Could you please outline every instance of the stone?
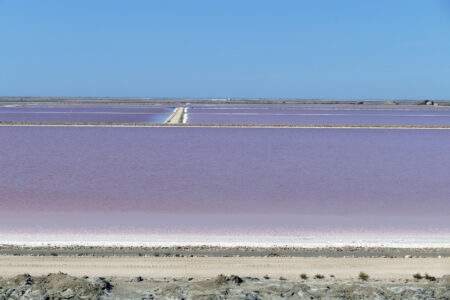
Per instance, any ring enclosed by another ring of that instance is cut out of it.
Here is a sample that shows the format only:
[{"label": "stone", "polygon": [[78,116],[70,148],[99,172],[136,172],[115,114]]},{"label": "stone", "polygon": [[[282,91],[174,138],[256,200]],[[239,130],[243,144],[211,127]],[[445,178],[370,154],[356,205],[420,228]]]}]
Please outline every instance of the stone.
[{"label": "stone", "polygon": [[70,288],[67,289],[63,292],[60,294],[60,297],[64,299],[68,299],[72,298],[76,295],[75,291],[74,291]]},{"label": "stone", "polygon": [[240,276],[235,275],[231,275],[229,280],[234,283],[238,285],[239,285],[243,282],[242,278],[238,277]]}]

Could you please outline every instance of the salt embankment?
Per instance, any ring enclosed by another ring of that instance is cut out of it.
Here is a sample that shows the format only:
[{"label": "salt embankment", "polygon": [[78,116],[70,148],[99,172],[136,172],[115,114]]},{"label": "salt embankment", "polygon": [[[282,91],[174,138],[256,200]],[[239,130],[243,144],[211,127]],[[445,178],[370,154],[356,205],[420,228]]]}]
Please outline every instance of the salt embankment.
[{"label": "salt embankment", "polygon": [[165,124],[179,124],[183,123],[183,118],[184,108],[182,107],[176,107],[173,112],[168,118],[165,122]]}]

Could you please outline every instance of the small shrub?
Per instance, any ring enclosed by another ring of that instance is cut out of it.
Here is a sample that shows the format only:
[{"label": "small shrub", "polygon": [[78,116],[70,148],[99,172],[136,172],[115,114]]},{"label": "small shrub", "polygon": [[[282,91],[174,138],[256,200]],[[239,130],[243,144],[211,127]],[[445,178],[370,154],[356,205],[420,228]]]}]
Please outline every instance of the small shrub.
[{"label": "small shrub", "polygon": [[330,276],[331,278],[335,278],[335,275],[331,274]]},{"label": "small shrub", "polygon": [[301,273],[303,274],[300,274],[300,278],[304,280],[308,279],[308,277],[305,273]]},{"label": "small shrub", "polygon": [[432,281],[436,281],[436,277],[432,276],[431,276],[427,273],[425,273],[425,277],[423,277],[427,280]]},{"label": "small shrub", "polygon": [[359,279],[365,281],[367,281],[369,279],[369,275],[363,272],[360,272],[359,275]]},{"label": "small shrub", "polygon": [[59,255],[55,252],[51,252],[50,255],[53,256],[57,256]]},{"label": "small shrub", "polygon": [[161,255],[157,252],[156,251],[153,255],[156,257],[159,257]]},{"label": "small shrub", "polygon": [[227,277],[227,282],[228,280],[238,285],[240,285],[244,280],[238,276],[236,275],[231,275],[228,279]]},{"label": "small shrub", "polygon": [[268,275],[264,275],[263,278],[267,280],[271,279],[270,278]]},{"label": "small shrub", "polygon": [[271,257],[277,257],[281,256],[277,253],[271,252],[273,253],[270,253],[266,256]]},{"label": "small shrub", "polygon": [[423,276],[419,273],[417,273],[413,275],[413,278],[419,280],[423,279]]},{"label": "small shrub", "polygon": [[325,276],[321,274],[316,274],[314,277],[314,279],[324,279]]},{"label": "small shrub", "polygon": [[281,277],[280,275],[279,280],[283,281],[286,280],[288,280],[282,276]]}]

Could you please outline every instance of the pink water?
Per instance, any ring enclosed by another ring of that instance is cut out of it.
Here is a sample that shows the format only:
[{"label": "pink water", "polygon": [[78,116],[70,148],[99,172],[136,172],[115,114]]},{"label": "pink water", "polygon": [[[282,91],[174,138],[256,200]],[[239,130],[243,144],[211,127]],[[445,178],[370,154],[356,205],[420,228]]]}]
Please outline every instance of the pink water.
[{"label": "pink water", "polygon": [[159,123],[164,123],[173,111],[174,107],[132,107],[128,106],[116,107],[112,107],[108,105],[100,106],[96,105],[76,106],[48,106],[40,105],[38,106],[16,107],[0,107],[0,122],[21,122],[44,123],[138,123],[142,124]]},{"label": "pink water", "polygon": [[323,125],[432,125],[437,125],[446,126],[450,125],[450,110],[438,108],[430,109],[405,106],[391,108],[383,107],[377,107],[363,105],[359,107],[355,106],[347,107],[333,107],[321,106],[316,108],[300,105],[296,107],[267,107],[263,108],[251,107],[237,107],[231,108],[225,107],[196,107],[188,109],[186,117],[187,123],[196,124],[277,124],[290,125],[294,124]]},{"label": "pink water", "polygon": [[17,231],[28,232],[35,230],[46,232],[94,232],[154,234],[190,234],[231,235],[254,234],[298,236],[319,232],[324,236],[352,232],[370,234],[425,234],[444,235],[444,244],[449,245],[450,221],[450,133],[446,130],[318,129],[200,128],[101,128],[65,127],[0,127],[0,235]]}]

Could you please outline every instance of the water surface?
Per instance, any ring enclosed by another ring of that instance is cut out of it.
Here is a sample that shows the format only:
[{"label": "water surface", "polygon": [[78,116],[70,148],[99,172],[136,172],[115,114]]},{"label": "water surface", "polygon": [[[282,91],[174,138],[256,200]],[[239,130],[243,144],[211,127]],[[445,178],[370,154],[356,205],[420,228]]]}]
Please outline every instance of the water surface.
[{"label": "water surface", "polygon": [[84,107],[76,106],[54,106],[52,107],[40,106],[34,107],[0,107],[0,122],[21,122],[44,123],[137,123],[141,124],[162,123],[168,118],[173,111],[173,108],[167,107],[107,107],[109,106],[102,107],[88,106]]},{"label": "water surface", "polygon": [[[191,236],[227,236],[231,239],[242,236],[241,242],[258,236],[285,237],[300,241],[307,237],[318,243],[350,234],[354,236],[343,240],[349,242],[382,234],[411,238],[444,236],[441,242],[450,247],[450,171],[450,135],[448,130],[332,129],[205,128],[10,127],[2,126],[0,132],[0,205],[0,239],[17,236],[14,232],[68,233],[81,235],[91,233],[122,234],[122,238],[136,234],[146,241],[152,236],[178,237],[183,234]],[[113,235],[109,241],[113,241],[118,237]]]},{"label": "water surface", "polygon": [[294,107],[251,107],[236,107],[232,108],[228,107],[214,107],[209,108],[201,107],[188,108],[186,117],[187,123],[194,124],[260,124],[297,125],[421,125],[425,126],[430,125],[437,125],[446,126],[450,125],[450,111],[445,109],[420,109],[415,106],[412,110],[408,107],[398,108],[369,108],[364,105],[360,107],[354,106],[345,108],[336,106],[332,107],[321,106],[319,107],[306,107],[302,106]]}]

